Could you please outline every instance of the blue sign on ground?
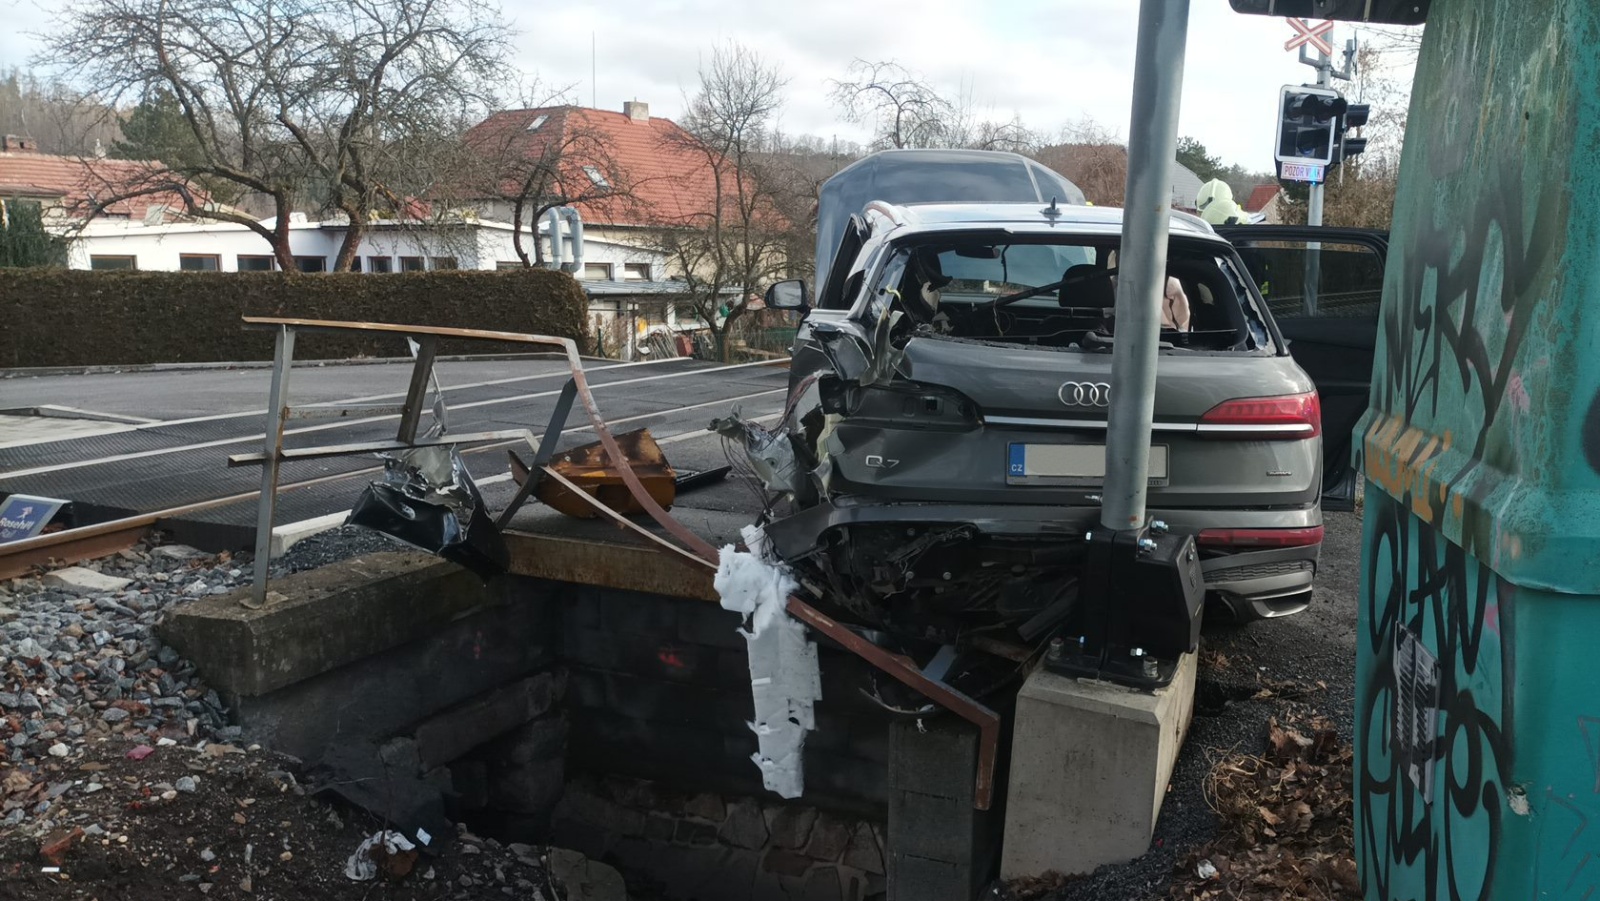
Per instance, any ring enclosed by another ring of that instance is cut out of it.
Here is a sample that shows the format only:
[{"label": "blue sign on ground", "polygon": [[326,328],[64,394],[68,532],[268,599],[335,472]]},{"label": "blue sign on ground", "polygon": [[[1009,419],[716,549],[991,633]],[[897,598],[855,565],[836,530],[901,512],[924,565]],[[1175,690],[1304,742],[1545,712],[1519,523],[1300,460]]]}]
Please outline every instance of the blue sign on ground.
[{"label": "blue sign on ground", "polygon": [[0,543],[7,543],[33,537],[40,533],[59,509],[67,502],[63,500],[13,494],[0,504]]}]

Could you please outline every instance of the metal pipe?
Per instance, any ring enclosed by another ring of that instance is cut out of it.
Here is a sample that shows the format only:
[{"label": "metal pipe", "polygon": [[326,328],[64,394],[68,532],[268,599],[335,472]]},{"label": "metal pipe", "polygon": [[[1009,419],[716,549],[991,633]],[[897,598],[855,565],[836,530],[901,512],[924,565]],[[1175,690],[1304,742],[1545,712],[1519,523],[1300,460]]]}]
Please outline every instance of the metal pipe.
[{"label": "metal pipe", "polygon": [[1116,321],[1101,525],[1114,530],[1136,529],[1144,525],[1150,441],[1157,370],[1161,299],[1164,292],[1170,217],[1170,174],[1174,164],[1190,0],[1141,0],[1129,138],[1129,163],[1115,302]]},{"label": "metal pipe", "polygon": [[262,469],[258,510],[252,596],[257,609],[265,604],[270,556],[270,546],[275,507],[280,458],[283,448],[284,423],[288,413],[288,394],[296,334],[292,327],[285,325],[277,329],[267,417],[267,427],[263,437],[266,459]]},{"label": "metal pipe", "polygon": [[580,275],[584,269],[584,239],[582,219],[579,212],[576,208],[568,206],[560,208],[562,217],[567,221],[569,228],[568,240],[571,265],[568,271]]},{"label": "metal pipe", "polygon": [[562,268],[563,253],[561,231],[561,219],[559,209],[552,207],[546,211],[544,217],[548,225],[551,254],[548,268],[558,270]]}]

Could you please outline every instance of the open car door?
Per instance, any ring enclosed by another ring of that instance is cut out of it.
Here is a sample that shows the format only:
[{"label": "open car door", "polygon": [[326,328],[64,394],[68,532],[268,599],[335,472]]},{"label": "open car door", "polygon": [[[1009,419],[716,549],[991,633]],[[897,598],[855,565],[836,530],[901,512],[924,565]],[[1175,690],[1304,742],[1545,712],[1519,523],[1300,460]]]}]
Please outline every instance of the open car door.
[{"label": "open car door", "polygon": [[1353,510],[1356,481],[1352,465],[1352,435],[1368,404],[1388,239],[1387,231],[1348,228],[1266,225],[1215,226],[1215,231],[1234,244],[1267,302],[1294,359],[1312,379],[1321,395],[1324,449],[1324,509]]}]

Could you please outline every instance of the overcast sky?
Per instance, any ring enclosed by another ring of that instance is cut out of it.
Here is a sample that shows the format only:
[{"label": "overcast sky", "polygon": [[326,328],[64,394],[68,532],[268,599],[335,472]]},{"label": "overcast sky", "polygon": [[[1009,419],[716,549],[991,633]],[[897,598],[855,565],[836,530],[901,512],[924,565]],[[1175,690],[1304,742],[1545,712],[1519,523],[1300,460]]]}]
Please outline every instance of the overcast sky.
[{"label": "overcast sky", "polygon": [[[545,83],[573,87],[579,102],[617,110],[629,98],[649,102],[652,114],[676,117],[695,82],[699,62],[719,43],[731,40],[747,44],[778,65],[789,80],[781,125],[786,132],[859,140],[868,137],[863,127],[844,123],[828,99],[829,79],[844,78],[852,59],[893,60],[920,74],[950,96],[966,90],[988,117],[1005,120],[1017,113],[1029,127],[1053,137],[1066,124],[1090,118],[1123,138],[1128,136],[1137,11],[1135,0],[730,0],[504,0],[504,13],[516,31],[516,58],[523,71]],[[1312,81],[1315,74],[1282,45],[1293,33],[1285,19],[1234,14],[1226,0],[1192,0],[1180,133],[1196,137],[1225,162],[1270,170],[1277,97],[1282,84]],[[0,68],[23,67],[41,44],[31,33],[50,31],[60,0],[0,0]],[[1340,23],[1334,35],[1341,42],[1355,31],[1351,23]],[[591,34],[597,76],[591,81]]]}]

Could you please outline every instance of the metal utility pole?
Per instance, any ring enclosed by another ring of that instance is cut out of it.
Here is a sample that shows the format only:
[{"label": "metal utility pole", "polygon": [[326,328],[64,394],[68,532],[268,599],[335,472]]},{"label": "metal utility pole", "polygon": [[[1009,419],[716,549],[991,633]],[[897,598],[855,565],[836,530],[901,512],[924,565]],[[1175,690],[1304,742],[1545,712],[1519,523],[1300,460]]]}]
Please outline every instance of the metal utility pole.
[{"label": "metal utility pole", "polygon": [[1171,198],[1171,172],[1174,164],[1190,0],[1141,0],[1128,148],[1129,159],[1115,301],[1116,338],[1113,353],[1101,525],[1113,531],[1138,530],[1145,526],[1150,445],[1160,330],[1160,305],[1165,286]]},{"label": "metal utility pole", "polygon": [[[1300,46],[1299,62],[1314,67],[1317,74],[1316,86],[1324,89],[1331,88],[1333,77],[1350,80],[1357,44],[1352,38],[1345,43],[1343,71],[1334,71],[1331,54],[1318,50],[1314,57],[1308,54],[1308,46]],[[1309,242],[1307,246],[1303,298],[1304,315],[1316,315],[1320,282],[1320,242]],[[1326,176],[1325,171],[1323,177],[1310,184],[1306,225],[1319,228],[1323,223],[1324,195]]]}]

